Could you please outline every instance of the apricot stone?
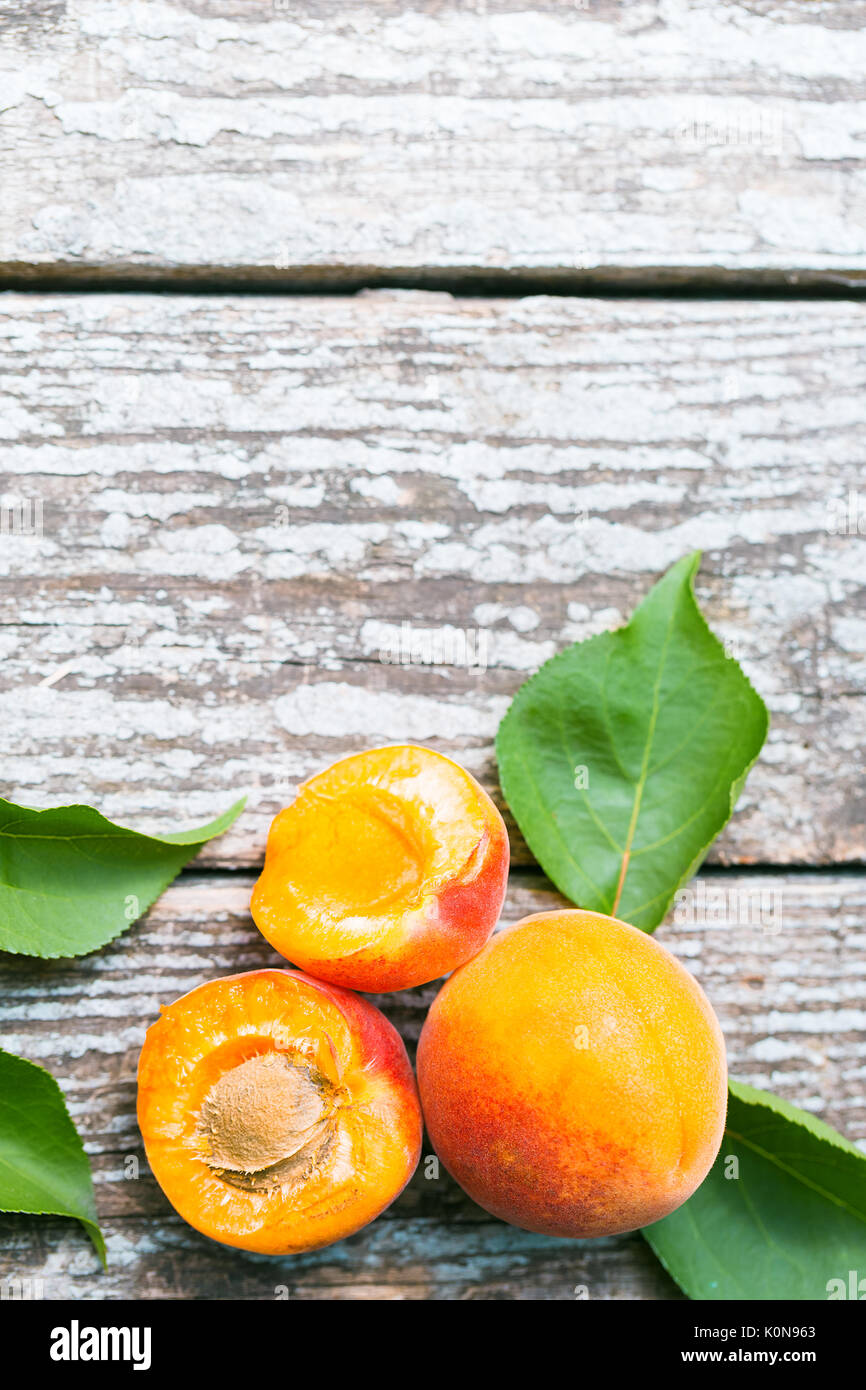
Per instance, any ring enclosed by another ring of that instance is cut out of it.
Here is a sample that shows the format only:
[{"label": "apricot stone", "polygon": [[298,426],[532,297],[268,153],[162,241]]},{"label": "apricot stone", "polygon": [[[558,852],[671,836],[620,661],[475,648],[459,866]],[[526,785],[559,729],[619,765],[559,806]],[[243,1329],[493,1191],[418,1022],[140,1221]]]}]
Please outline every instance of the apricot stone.
[{"label": "apricot stone", "polygon": [[528,1230],[566,1237],[598,1237],[632,1230],[659,1220],[686,1200],[706,1176],[720,1146],[726,1114],[726,1058],[721,1028],[702,989],[675,957],[651,937],[620,921],[587,911],[565,910],[536,914],[503,931],[446,982],[434,1002],[422,1031],[418,1054],[418,1077],[423,1111],[433,1146],[447,1169],[477,1203],[497,1217]]},{"label": "apricot stone", "polygon": [[251,912],[260,930],[277,951],[309,974],[349,988],[377,992],[413,987],[440,977],[472,957],[487,941],[498,919],[507,883],[509,851],[505,824],[491,799],[471,775],[445,756],[416,745],[394,745],[345,758],[303,784],[295,802],[276,816],[269,834],[264,868],[252,895]]}]

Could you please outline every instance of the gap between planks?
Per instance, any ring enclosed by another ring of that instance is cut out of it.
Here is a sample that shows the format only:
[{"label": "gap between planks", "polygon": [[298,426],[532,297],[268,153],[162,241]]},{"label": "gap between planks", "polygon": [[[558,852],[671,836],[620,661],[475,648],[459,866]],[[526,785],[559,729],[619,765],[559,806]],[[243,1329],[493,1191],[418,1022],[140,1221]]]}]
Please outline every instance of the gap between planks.
[{"label": "gap between planks", "polygon": [[98,266],[61,263],[50,265],[0,263],[0,292],[93,294],[106,293],[158,293],[199,296],[266,295],[348,297],[387,290],[448,294],[456,299],[517,299],[544,296],[587,299],[655,298],[668,299],[829,301],[866,299],[866,273],[853,268],[842,272],[793,268],[789,270],[739,270],[722,267],[694,270],[690,266],[648,269],[624,266],[600,275],[566,269],[498,270],[459,266],[404,269],[380,267],[360,271],[354,267],[298,267],[288,270],[264,266],[148,268],[118,264]]}]

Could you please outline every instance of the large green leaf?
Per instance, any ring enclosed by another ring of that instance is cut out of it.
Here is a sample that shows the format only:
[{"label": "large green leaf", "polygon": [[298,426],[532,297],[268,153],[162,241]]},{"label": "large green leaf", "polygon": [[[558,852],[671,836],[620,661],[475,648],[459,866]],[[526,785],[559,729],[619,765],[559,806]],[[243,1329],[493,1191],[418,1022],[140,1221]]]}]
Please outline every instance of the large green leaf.
[{"label": "large green leaf", "polygon": [[242,798],[219,818],[197,829],[154,838],[116,825],[88,806],[76,805],[37,811],[0,800],[0,950],[49,958],[75,956],[99,948],[129,927],[154,901],[201,845],[230,826],[245,805]]},{"label": "large green leaf", "polygon": [[701,556],[696,553],[678,562],[648,594],[626,627],[575,644],[550,660],[519,690],[500,727],[496,746],[503,792],[533,853],[558,888],[577,905],[619,917],[650,931],[664,918],[679,885],[691,876],[732,811],[744,781],[764,742],[768,724],[767,710],[742,671],[710,631],[695,601],[692,584]]},{"label": "large green leaf", "polygon": [[0,1049],[0,1210],[11,1213],[48,1214],[77,1218],[84,1225],[104,1265],[105,1247],[97,1218],[90,1167],[77,1132],[67,1110],[61,1090],[54,1079],[43,1068]]},{"label": "large green leaf", "polygon": [[826,1124],[777,1097],[732,1080],[730,1087],[727,1129],[716,1164],[697,1192],[672,1215],[644,1230],[645,1237],[678,1284],[692,1299],[800,1300],[866,1296],[866,1156]]}]

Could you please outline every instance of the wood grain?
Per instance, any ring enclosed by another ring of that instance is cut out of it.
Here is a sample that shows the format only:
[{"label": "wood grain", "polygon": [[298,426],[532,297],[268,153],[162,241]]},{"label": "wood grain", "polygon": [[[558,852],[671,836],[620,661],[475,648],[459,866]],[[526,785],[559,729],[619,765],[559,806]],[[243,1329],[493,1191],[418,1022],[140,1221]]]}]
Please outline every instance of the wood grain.
[{"label": "wood grain", "polygon": [[[660,933],[705,985],[725,1028],[733,1073],[821,1115],[866,1149],[866,809],[861,776],[866,723],[866,497],[863,490],[864,309],[853,302],[452,301],[447,295],[382,293],[350,298],[0,294],[0,723],[5,795],[37,806],[81,799],[142,830],[204,821],[247,789],[249,811],[121,940],[86,960],[44,962],[0,956],[0,1044],[46,1065],[60,1080],[93,1162],[111,1264],[105,1276],[74,1223],[0,1216],[0,1296],[11,1279],[38,1279],[48,1299],[667,1299],[681,1296],[638,1235],[596,1242],[556,1242],[495,1223],[426,1163],[389,1213],[350,1241],[300,1259],[274,1261],[224,1249],[198,1236],[170,1210],[145,1165],[134,1115],[134,1070],[144,1031],[162,1004],[214,975],[279,962],[250,922],[247,900],[270,820],[304,777],[348,750],[413,739],[455,755],[498,797],[492,735],[518,684],[563,644],[623,622],[654,579],[687,549],[703,548],[699,600],[772,709],[771,740],[707,869]],[[271,0],[0,0],[0,278],[290,288],[390,283],[538,286],[861,285],[866,266],[866,16],[855,0],[665,0],[514,4],[509,0],[367,0],[351,6]],[[515,864],[503,921],[561,903],[510,822]],[[436,985],[378,999],[413,1050]],[[827,865],[823,873],[718,867]]]},{"label": "wood grain", "polygon": [[118,5],[109,0],[9,0],[0,7],[4,51],[0,111],[4,193],[0,209],[0,266],[7,273],[130,275],[370,281],[378,274],[528,275],[669,283],[737,275],[803,284],[816,276],[842,283],[859,281],[866,267],[866,27],[857,0],[739,0],[582,0],[517,7],[509,0],[369,0],[351,5],[263,0],[148,0]]},{"label": "wood grain", "polygon": [[[144,919],[104,951],[77,961],[0,960],[0,1036],[4,1046],[48,1067],[58,1077],[87,1145],[96,1174],[98,1208],[108,1236],[110,1271],[102,1275],[82,1233],[70,1222],[0,1217],[0,1286],[11,1277],[43,1280],[46,1298],[198,1298],[267,1299],[286,1289],[292,1298],[571,1299],[582,1285],[591,1299],[672,1298],[678,1292],[637,1236],[569,1243],[520,1232],[485,1217],[446,1176],[423,1163],[406,1192],[379,1222],[334,1248],[291,1260],[272,1260],[223,1249],[192,1232],[170,1209],[147,1170],[135,1120],[135,1067],[145,1029],[163,1004],[216,975],[283,963],[260,937],[247,913],[252,877],[189,877],[172,886]],[[718,871],[701,876],[692,896],[658,932],[706,988],[725,1029],[732,1074],[780,1094],[825,1118],[866,1149],[866,935],[863,931],[866,874],[736,874]],[[412,1052],[436,984],[374,999],[400,1030]],[[502,923],[564,902],[539,874],[525,871],[512,876]]]},{"label": "wood grain", "polygon": [[[456,301],[445,295],[379,293],[351,299],[5,295],[0,298],[0,404],[6,505],[42,505],[42,535],[0,534],[0,695],[6,795],[30,805],[83,800],[142,830],[204,821],[248,789],[249,811],[200,861],[237,867],[260,862],[269,821],[304,777],[348,751],[404,739],[428,743],[462,760],[498,796],[491,740],[514,691],[543,660],[570,641],[621,623],[668,564],[695,547],[704,549],[698,598],[772,709],[770,742],[712,856],[726,863],[862,863],[866,839],[860,751],[866,741],[866,499],[860,490],[866,373],[863,307],[852,303],[609,302],[538,298],[521,301]],[[512,825],[516,861],[529,856]]]}]

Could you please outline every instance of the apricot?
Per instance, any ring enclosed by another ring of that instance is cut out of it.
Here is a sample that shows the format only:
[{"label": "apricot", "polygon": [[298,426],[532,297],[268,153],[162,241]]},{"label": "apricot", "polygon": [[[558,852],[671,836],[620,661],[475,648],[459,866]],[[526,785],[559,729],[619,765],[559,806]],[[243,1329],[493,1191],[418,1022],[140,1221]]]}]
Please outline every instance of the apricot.
[{"label": "apricot", "polygon": [[219,979],[200,986],[167,1007],[148,1031],[139,1063],[138,1117],[149,1164],[165,1195],[181,1216],[201,1233],[228,1245],[267,1254],[286,1255],[325,1246],[355,1232],[379,1215],[397,1196],[413,1174],[420,1155],[422,1124],[415,1082],[402,1040],[381,1012],[360,997],[292,971],[261,970]]},{"label": "apricot", "polygon": [[430,1140],[446,1168],[474,1201],[497,1217],[531,1231],[570,1237],[596,1237],[629,1231],[659,1220],[686,1200],[706,1176],[720,1146],[726,1114],[726,1060],[722,1032],[708,1000],[694,978],[655,939],[618,920],[587,911],[563,910],[533,915],[502,932],[443,985],[422,1029],[418,1055],[419,1088]]},{"label": "apricot", "polygon": [[493,802],[472,776],[445,756],[416,745],[394,745],[347,757],[303,784],[294,803],[277,815],[269,832],[264,869],[252,893],[251,912],[260,930],[278,952],[314,977],[352,988],[375,992],[411,988],[442,976],[468,960],[488,941],[500,913],[507,883],[509,852],[506,828]]}]

